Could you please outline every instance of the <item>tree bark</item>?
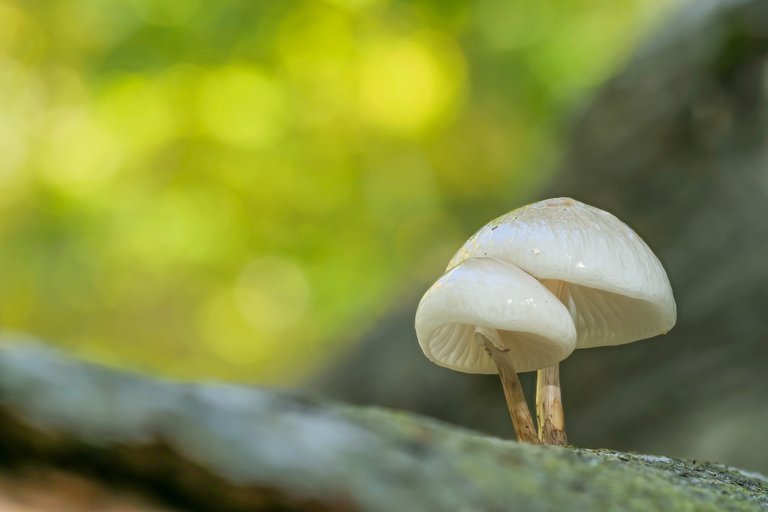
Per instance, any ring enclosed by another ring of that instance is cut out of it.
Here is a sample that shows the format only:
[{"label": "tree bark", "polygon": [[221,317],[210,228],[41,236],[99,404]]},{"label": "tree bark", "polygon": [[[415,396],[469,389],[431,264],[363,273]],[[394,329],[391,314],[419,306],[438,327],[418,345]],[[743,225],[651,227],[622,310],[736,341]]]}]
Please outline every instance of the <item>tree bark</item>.
[{"label": "tree bark", "polygon": [[[406,413],[370,408],[357,408],[267,390],[216,384],[188,384],[159,381],[75,361],[52,351],[30,346],[0,346],[0,503],[18,501],[27,486],[54,481],[40,475],[66,475],[66,481],[85,478],[103,490],[143,497],[144,503],[160,503],[135,510],[166,509],[204,511],[383,511],[488,510],[591,510],[768,510],[768,478],[725,467],[602,450],[577,450],[501,441]],[[56,493],[55,484],[40,492]],[[66,501],[54,501],[56,511]]]}]

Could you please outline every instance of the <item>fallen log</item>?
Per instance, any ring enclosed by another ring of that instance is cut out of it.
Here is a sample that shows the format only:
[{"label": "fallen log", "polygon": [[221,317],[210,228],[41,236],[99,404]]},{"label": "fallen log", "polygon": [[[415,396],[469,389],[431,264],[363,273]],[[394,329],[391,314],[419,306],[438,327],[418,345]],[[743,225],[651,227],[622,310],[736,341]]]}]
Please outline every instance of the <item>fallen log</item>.
[{"label": "fallen log", "polygon": [[0,499],[13,499],[11,491],[50,474],[84,479],[109,491],[137,495],[152,505],[193,511],[300,510],[368,511],[503,510],[768,510],[768,478],[724,466],[603,450],[533,446],[492,438],[411,414],[375,408],[360,408],[273,390],[212,383],[205,384],[162,381],[74,360],[52,350],[33,345],[0,345]]}]

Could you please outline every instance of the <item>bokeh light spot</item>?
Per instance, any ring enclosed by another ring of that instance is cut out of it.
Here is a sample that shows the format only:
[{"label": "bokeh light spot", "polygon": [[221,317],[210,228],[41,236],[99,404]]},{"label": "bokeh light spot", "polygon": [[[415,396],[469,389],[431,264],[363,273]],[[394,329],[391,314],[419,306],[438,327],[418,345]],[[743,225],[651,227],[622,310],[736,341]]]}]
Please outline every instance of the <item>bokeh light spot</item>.
[{"label": "bokeh light spot", "polygon": [[160,269],[176,269],[213,264],[226,258],[233,247],[239,243],[240,231],[236,215],[226,197],[217,196],[195,187],[179,188],[160,194],[147,196],[140,193],[133,195],[127,194],[113,205],[114,240],[111,245],[111,257],[123,261],[127,264],[131,261],[141,261],[145,266]]},{"label": "bokeh light spot", "polygon": [[265,256],[251,262],[240,272],[234,291],[235,301],[243,318],[255,332],[266,334],[275,334],[295,326],[302,318],[306,312],[310,301],[310,286],[305,273],[300,266],[287,259],[276,256]]},{"label": "bokeh light spot", "polygon": [[315,82],[337,77],[353,56],[356,43],[350,18],[336,9],[316,4],[297,10],[285,19],[280,27],[276,43],[281,59],[293,75],[303,80]]},{"label": "bokeh light spot", "polygon": [[[0,114],[0,171],[0,190],[7,191],[20,177],[20,171],[27,158],[27,146],[31,128],[35,120],[33,115],[36,105],[40,100],[39,96],[40,86],[22,67],[13,61],[0,58]],[[0,195],[0,205],[8,199]]]},{"label": "bokeh light spot", "polygon": [[202,83],[200,93],[200,113],[204,127],[215,137],[226,143],[238,146],[251,147],[262,147],[277,140],[284,128],[285,107],[282,91],[276,82],[262,71],[253,67],[239,67],[233,66],[212,71]]},{"label": "bokeh light spot", "polygon": [[70,192],[89,191],[109,178],[119,166],[123,158],[123,149],[113,135],[103,126],[98,123],[88,111],[82,108],[63,108],[53,112],[49,120],[50,126],[41,157],[41,174],[48,182],[57,185]]},{"label": "bokeh light spot", "polygon": [[359,95],[361,113],[369,123],[405,135],[417,133],[425,129],[453,107],[463,82],[463,61],[456,50],[435,44],[424,38],[393,36],[385,36],[373,41],[364,51],[360,72]]},{"label": "bokeh light spot", "polygon": [[174,128],[174,118],[162,90],[149,78],[138,76],[127,76],[104,91],[100,99],[99,113],[111,130],[120,138],[122,143],[135,150],[142,151],[158,146],[170,138]]}]

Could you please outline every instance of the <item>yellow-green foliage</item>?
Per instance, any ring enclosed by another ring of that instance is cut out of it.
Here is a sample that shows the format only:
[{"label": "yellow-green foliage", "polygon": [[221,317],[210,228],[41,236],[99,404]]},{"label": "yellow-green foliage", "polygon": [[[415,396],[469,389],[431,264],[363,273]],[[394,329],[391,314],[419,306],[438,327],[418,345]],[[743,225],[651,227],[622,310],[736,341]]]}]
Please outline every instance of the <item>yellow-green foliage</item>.
[{"label": "yellow-green foliage", "polygon": [[0,326],[41,336],[103,361],[150,368],[177,376],[211,376],[289,383],[341,342],[351,339],[405,290],[434,277],[463,238],[484,220],[513,207],[547,177],[542,171],[555,153],[552,130],[560,114],[609,71],[667,0],[619,2],[572,0],[538,2],[497,0],[471,2],[359,0],[310,1],[94,0],[0,0]]}]

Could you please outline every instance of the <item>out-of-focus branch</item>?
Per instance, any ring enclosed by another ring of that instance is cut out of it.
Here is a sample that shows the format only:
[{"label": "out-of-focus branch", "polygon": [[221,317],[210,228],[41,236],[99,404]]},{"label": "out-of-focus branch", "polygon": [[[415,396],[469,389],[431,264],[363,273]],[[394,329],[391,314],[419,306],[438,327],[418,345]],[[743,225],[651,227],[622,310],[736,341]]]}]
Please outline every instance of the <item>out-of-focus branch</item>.
[{"label": "out-of-focus branch", "polygon": [[84,475],[108,488],[128,488],[173,507],[190,510],[362,510],[371,511],[498,510],[607,509],[648,510],[689,508],[699,510],[761,510],[768,506],[768,480],[720,466],[699,465],[671,459],[607,452],[531,446],[485,437],[405,413],[349,407],[260,389],[216,384],[184,384],[154,380],[71,360],[53,351],[32,346],[0,347],[0,476],[11,479],[30,467]]},{"label": "out-of-focus branch", "polygon": [[[304,416],[311,420],[313,402],[258,390],[222,385],[181,384],[148,379],[69,359],[52,350],[25,345],[0,347],[0,460],[6,471],[23,481],[28,470],[46,473],[47,467],[82,473],[89,478],[136,491],[189,510],[349,510],[345,495],[336,495],[333,487],[325,488],[319,501],[309,492],[303,492],[306,484],[322,485],[322,478],[303,483],[303,472],[296,467],[284,472],[275,466],[299,462],[304,451],[308,465],[312,463],[312,454],[301,443],[312,443],[311,437],[290,439],[297,429],[313,428],[311,422],[301,423]],[[318,415],[318,428],[329,427]]]}]

